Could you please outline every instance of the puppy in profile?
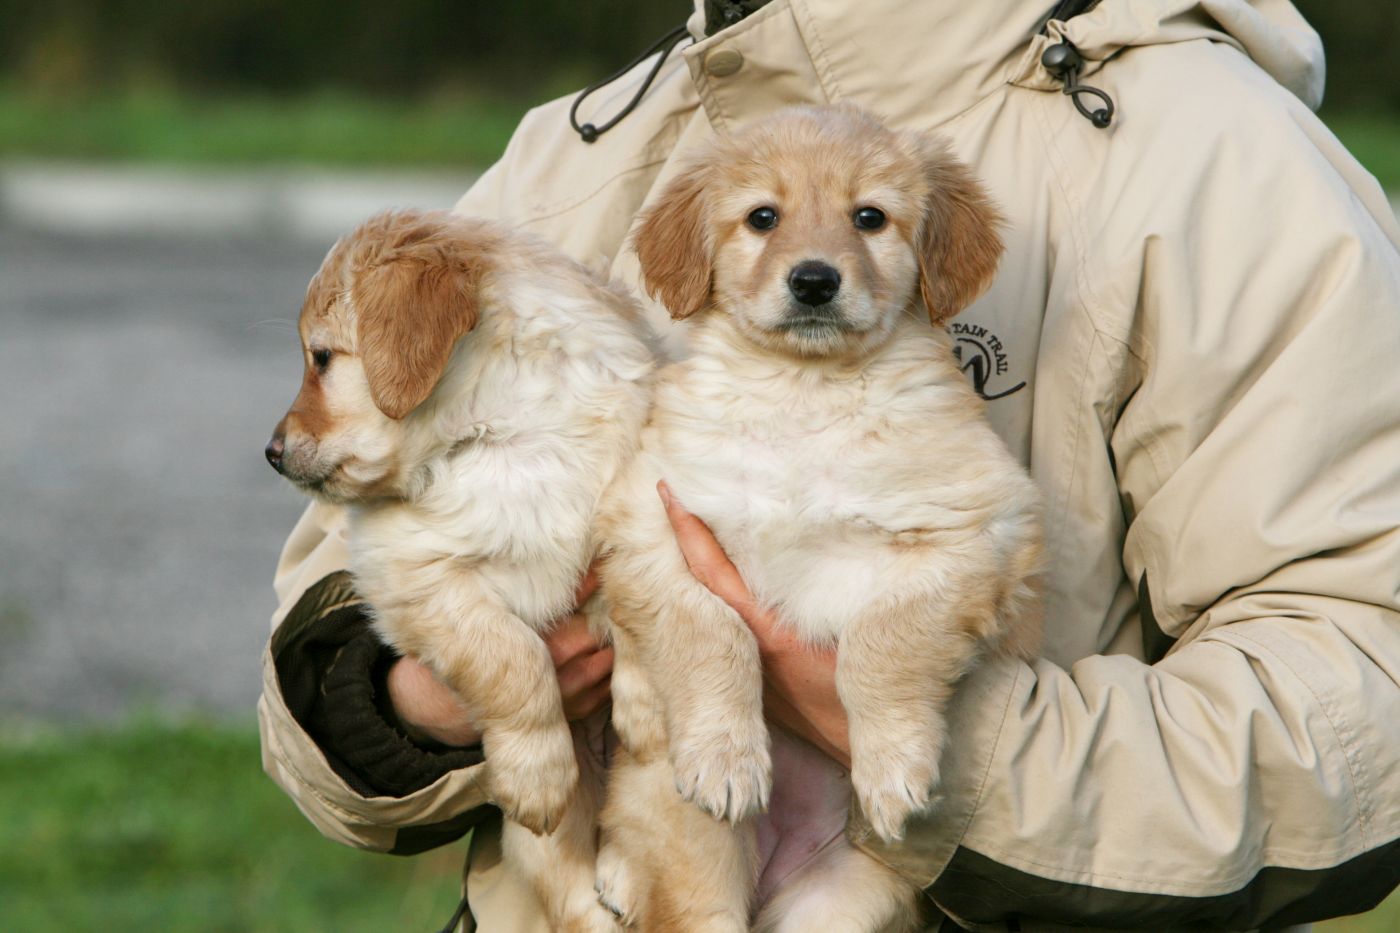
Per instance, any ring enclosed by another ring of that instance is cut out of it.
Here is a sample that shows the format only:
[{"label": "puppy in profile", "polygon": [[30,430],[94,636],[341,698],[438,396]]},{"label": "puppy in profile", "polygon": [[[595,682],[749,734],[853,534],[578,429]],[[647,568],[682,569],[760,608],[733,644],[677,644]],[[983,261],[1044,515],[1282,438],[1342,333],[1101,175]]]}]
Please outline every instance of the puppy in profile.
[{"label": "puppy in profile", "polygon": [[648,403],[652,355],[635,302],[535,238],[488,221],[407,211],[377,215],[336,244],[309,285],[299,322],[305,365],[301,390],[266,449],[269,462],[296,485],[321,500],[348,505],[351,570],[380,636],[399,652],[419,658],[460,695],[482,731],[489,790],[507,818],[503,846],[518,871],[534,881],[556,931],[600,931],[617,929],[594,895],[595,831],[602,784],[595,768],[581,770],[549,653],[541,635],[572,606],[574,590],[594,555],[593,521],[603,490],[634,452]]},{"label": "puppy in profile", "polygon": [[[753,817],[768,807],[773,777],[758,645],[739,615],[691,576],[654,489],[663,478],[681,503],[708,524],[757,598],[808,644],[836,649],[838,691],[848,716],[852,767],[846,788],[882,839],[898,840],[908,819],[933,801],[945,737],[945,708],[955,684],[982,658],[1002,652],[1029,658],[1038,646],[1041,545],[1034,484],[984,419],[983,403],[961,374],[944,323],[988,286],[1002,249],[994,210],[973,175],[933,137],[892,131],[868,115],[845,107],[785,110],[707,148],[649,206],[634,239],[646,287],[678,318],[690,319],[691,357],[662,369],[641,450],[609,492],[599,521],[606,553],[601,573],[615,625],[614,721],[624,748],[611,771],[599,864],[599,898],[627,923],[643,930],[908,930],[918,925],[918,891],[882,864],[839,839],[778,881],[756,916],[757,850]],[[823,773],[780,774],[798,790],[772,798],[813,797]],[[770,812],[771,826],[792,830],[793,820]]]}]

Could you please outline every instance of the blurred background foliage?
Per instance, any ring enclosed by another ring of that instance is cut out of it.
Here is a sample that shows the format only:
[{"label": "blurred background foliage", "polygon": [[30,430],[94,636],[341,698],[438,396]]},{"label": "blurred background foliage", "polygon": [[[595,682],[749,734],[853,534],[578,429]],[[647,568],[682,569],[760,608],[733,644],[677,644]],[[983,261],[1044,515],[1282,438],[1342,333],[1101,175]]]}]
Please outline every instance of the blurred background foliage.
[{"label": "blurred background foliage", "polygon": [[[692,5],[684,0],[518,0],[474,3],[449,0],[402,0],[389,4],[373,0],[205,0],[201,3],[172,4],[155,0],[0,0],[0,75],[14,83],[64,96],[114,89],[180,88],[191,92],[279,94],[332,90],[395,96],[451,95],[491,88],[529,97],[577,86],[624,63],[664,31],[685,21]],[[1344,109],[1400,108],[1400,5],[1364,0],[1298,0],[1297,5],[1323,35],[1329,51],[1329,105]]]},{"label": "blurred background foliage", "polygon": [[449,0],[296,0],[211,0],[177,5],[157,0],[3,0],[0,4],[0,53],[7,79],[60,94],[84,93],[99,89],[178,87],[192,92],[286,94],[328,89],[404,96],[460,93],[463,88],[505,88],[527,95],[625,61],[661,33],[684,20],[690,9],[685,0],[646,2],[635,0],[518,0],[474,3]]},{"label": "blurred background foliage", "polygon": [[[531,104],[566,93],[614,71],[691,12],[688,0],[514,0],[507,2],[324,0],[214,0],[174,5],[156,0],[0,0],[0,155],[208,162],[295,161],[328,164],[444,165],[484,164],[500,151],[518,115]],[[1400,53],[1400,5],[1369,0],[1298,0],[1297,5],[1325,37],[1330,75],[1324,115],[1382,179],[1400,185]]]},{"label": "blurred background foliage", "polygon": [[617,69],[690,14],[688,0],[588,0],[519,0],[485,3],[409,0],[389,4],[364,0],[212,0],[184,5],[145,0],[0,0],[0,156],[209,163],[292,162],[329,165],[484,166],[498,155],[526,107],[565,94]]},{"label": "blurred background foliage", "polygon": [[1386,111],[1400,117],[1400,4],[1387,0],[1297,0],[1297,7],[1322,36],[1327,55],[1328,75],[1324,114],[1351,111]]}]

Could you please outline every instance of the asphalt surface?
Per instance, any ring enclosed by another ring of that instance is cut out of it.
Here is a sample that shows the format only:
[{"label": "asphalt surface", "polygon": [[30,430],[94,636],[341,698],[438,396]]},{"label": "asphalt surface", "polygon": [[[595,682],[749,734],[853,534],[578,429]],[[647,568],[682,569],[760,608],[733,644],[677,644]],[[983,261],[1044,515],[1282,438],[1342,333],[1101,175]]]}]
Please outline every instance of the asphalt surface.
[{"label": "asphalt surface", "polygon": [[298,387],[300,366],[294,323],[304,288],[329,243],[311,238],[58,235],[0,225],[0,719],[109,720],[145,710],[250,715],[259,691],[259,659],[274,604],[270,579],[281,543],[304,502],[264,461],[261,448]]}]

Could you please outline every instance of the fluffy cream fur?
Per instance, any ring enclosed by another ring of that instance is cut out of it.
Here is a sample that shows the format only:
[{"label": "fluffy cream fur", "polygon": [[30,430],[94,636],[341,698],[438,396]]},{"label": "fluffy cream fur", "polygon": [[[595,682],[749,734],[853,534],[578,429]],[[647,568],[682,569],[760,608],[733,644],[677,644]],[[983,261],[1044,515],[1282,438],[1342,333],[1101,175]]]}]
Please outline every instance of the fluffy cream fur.
[{"label": "fluffy cream fur", "polygon": [[312,493],[350,505],[349,545],[357,588],[372,608],[375,628],[391,646],[424,662],[465,700],[483,734],[490,791],[508,818],[503,849],[518,871],[534,881],[557,930],[605,931],[617,926],[594,896],[594,842],[602,779],[576,751],[542,632],[571,607],[576,585],[594,555],[593,518],[604,488],[633,453],[646,410],[653,358],[633,301],[535,239],[494,224],[435,214],[400,213],[377,216],[335,246],[309,290],[300,325],[308,361],[302,392],[278,430],[283,472]]},{"label": "fluffy cream fur", "polygon": [[[1036,493],[1028,476],[984,420],[983,404],[959,372],[948,333],[921,318],[945,319],[974,298],[992,276],[999,251],[995,214],[968,171],[929,138],[892,132],[864,114],[842,109],[801,109],[781,113],[710,148],[650,206],[636,241],[646,283],[679,315],[694,315],[690,357],[663,370],[640,453],[608,493],[599,521],[607,549],[602,574],[615,625],[614,722],[626,749],[613,768],[599,860],[599,895],[625,922],[645,930],[747,930],[757,869],[751,817],[768,806],[772,771],[757,644],[740,617],[690,575],[653,488],[663,477],[686,507],[707,522],[754,592],[810,644],[837,647],[837,687],[849,717],[854,799],[883,839],[898,839],[909,816],[929,806],[938,783],[946,704],[957,680],[988,652],[1034,653],[1039,626],[1036,580],[1041,556]],[[852,847],[837,845],[790,877],[754,921],[763,930],[903,930],[916,925],[918,892],[883,865]],[[840,292],[820,313],[794,300],[787,283],[797,262],[824,261],[841,272]],[[886,223],[866,230],[852,221],[862,207],[879,208]],[[759,230],[747,220],[756,207],[776,211],[777,225]]]}]

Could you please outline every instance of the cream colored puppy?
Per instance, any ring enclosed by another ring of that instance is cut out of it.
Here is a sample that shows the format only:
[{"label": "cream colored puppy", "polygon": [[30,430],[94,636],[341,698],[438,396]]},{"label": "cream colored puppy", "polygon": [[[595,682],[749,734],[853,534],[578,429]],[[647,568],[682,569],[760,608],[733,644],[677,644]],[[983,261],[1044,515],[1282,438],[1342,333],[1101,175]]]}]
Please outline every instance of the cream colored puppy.
[{"label": "cream colored puppy", "polygon": [[[635,239],[645,284],[677,318],[690,318],[692,356],[663,370],[640,453],[609,492],[600,520],[607,555],[601,572],[615,626],[614,721],[625,748],[610,777],[599,865],[599,897],[628,924],[657,931],[748,930],[757,869],[752,817],[768,806],[772,768],[757,644],[740,617],[689,573],[654,488],[663,477],[685,507],[707,522],[758,598],[811,645],[836,647],[838,692],[849,717],[854,798],[881,838],[900,839],[907,818],[927,807],[938,784],[945,707],[956,682],[984,656],[1004,651],[1029,658],[1040,633],[1036,579],[1041,558],[1036,492],[1029,478],[984,419],[983,404],[959,370],[944,323],[989,283],[1001,250],[995,213],[970,173],[933,138],[894,131],[851,109],[805,108],[784,111],[708,148],[649,206]],[[887,868],[841,841],[787,878],[755,920],[759,929],[857,931],[914,928],[919,893]]]},{"label": "cream colored puppy", "polygon": [[299,322],[306,363],[301,391],[267,447],[268,460],[289,479],[317,498],[350,506],[349,543],[356,588],[371,607],[375,629],[396,650],[418,657],[462,697],[482,731],[489,789],[507,817],[504,850],[519,872],[534,880],[556,930],[605,931],[617,926],[594,897],[594,839],[602,786],[598,773],[581,769],[543,633],[570,608],[577,583],[594,556],[593,519],[603,490],[633,453],[647,407],[652,357],[634,301],[536,239],[489,222],[404,211],[378,215],[336,244],[310,285]]}]

